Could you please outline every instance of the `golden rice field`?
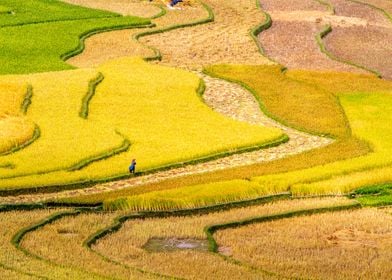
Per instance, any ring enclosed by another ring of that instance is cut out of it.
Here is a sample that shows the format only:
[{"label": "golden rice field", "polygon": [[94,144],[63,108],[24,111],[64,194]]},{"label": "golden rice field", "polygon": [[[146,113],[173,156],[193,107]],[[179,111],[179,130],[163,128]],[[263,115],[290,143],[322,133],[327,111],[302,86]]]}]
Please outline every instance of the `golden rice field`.
[{"label": "golden rice field", "polygon": [[[366,39],[376,37],[375,30],[382,28],[385,38],[392,34],[392,2],[388,0],[303,0],[283,1],[185,0],[171,8],[166,0],[87,0],[2,0],[0,7],[0,25],[2,73],[0,77],[0,279],[61,279],[136,279],[390,279],[392,258],[392,82],[387,75],[378,78],[374,73],[387,71],[389,46],[380,41],[375,49],[364,52],[370,46]],[[359,29],[369,36],[360,39],[345,31]],[[137,161],[136,174],[129,174],[128,168],[132,159]],[[333,42],[345,42],[344,48],[334,48]],[[306,44],[306,61],[299,55]]]},{"label": "golden rice field", "polygon": [[[1,158],[0,163],[10,162],[16,167],[11,170],[0,170],[0,184],[2,189],[61,184],[86,180],[98,180],[127,174],[127,168],[132,157],[139,160],[138,170],[145,171],[184,162],[218,156],[238,150],[253,148],[280,141],[285,135],[277,129],[237,122],[222,116],[209,109],[201,100],[198,91],[200,80],[194,74],[172,68],[150,65],[137,58],[125,58],[106,63],[97,69],[83,69],[70,71],[0,77],[4,81],[28,81],[33,87],[33,100],[27,115],[40,127],[41,135],[28,149]],[[87,120],[78,115],[82,107],[82,101],[88,91],[89,82],[97,77],[100,72],[104,78],[97,88],[94,97],[90,102]],[[105,160],[100,160],[115,150],[120,150],[117,154]],[[219,129],[220,134],[214,133]]]}]

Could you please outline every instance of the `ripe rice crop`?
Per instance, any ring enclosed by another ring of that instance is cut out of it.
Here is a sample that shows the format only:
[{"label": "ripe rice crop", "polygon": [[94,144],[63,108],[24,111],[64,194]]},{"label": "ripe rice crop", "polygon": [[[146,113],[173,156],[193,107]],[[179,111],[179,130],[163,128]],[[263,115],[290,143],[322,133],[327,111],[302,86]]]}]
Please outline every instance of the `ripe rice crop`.
[{"label": "ripe rice crop", "polygon": [[206,226],[251,218],[257,216],[282,213],[288,211],[342,205],[348,205],[353,202],[345,198],[319,198],[303,200],[284,200],[256,206],[251,206],[206,214],[181,217],[153,218],[128,220],[118,231],[99,240],[93,248],[102,254],[114,260],[133,266],[140,267],[144,269],[178,277],[205,279],[254,279],[264,279],[265,275],[259,272],[246,269],[246,268],[224,260],[218,256],[210,253],[194,250],[150,253],[141,248],[151,238],[159,238],[166,239],[177,238],[206,239],[204,230]]},{"label": "ripe rice crop", "polygon": [[353,211],[335,212],[278,220],[218,231],[216,237],[219,245],[230,248],[233,258],[242,263],[267,270],[278,275],[282,278],[341,279],[356,279],[360,277],[366,279],[389,279],[392,272],[390,264],[392,256],[391,252],[392,246],[392,229],[391,216],[378,209],[363,209]]},{"label": "ripe rice crop", "polygon": [[[391,151],[392,135],[391,127],[386,124],[392,121],[392,96],[386,92],[392,92],[391,82],[383,81],[370,76],[346,74],[349,78],[341,86],[336,86],[333,81],[333,77],[337,76],[337,80],[342,79],[339,74],[325,73],[330,80],[312,89],[318,99],[310,99],[324,101],[320,104],[335,104],[335,112],[340,115],[341,124],[332,123],[330,118],[326,118],[327,122],[317,126],[335,133],[336,137],[346,138],[355,137],[367,142],[372,149],[371,153],[354,158],[296,171],[253,177],[249,180],[223,182],[179,188],[175,190],[170,190],[137,195],[115,200],[108,199],[105,203],[105,207],[138,209],[154,207],[159,208],[180,208],[190,204],[192,207],[256,197],[261,194],[289,191],[296,195],[327,194],[340,194],[345,193],[351,189],[349,184],[317,187],[317,183],[312,187],[309,183],[326,180],[338,176],[369,170],[367,178],[368,182],[379,181],[379,176],[371,173],[372,169],[392,165]],[[238,80],[258,89],[255,93],[260,93],[261,102],[265,100],[266,108],[270,109],[267,102],[274,102],[269,92],[265,92],[265,87],[273,87],[277,80],[267,78],[273,74],[265,74],[266,79],[260,79],[260,71],[257,79],[250,79],[258,74],[256,66],[252,68],[233,66],[215,66],[215,71],[221,75],[226,72],[225,77]],[[321,117],[323,112],[322,108],[317,112],[313,102],[310,108],[306,107],[301,110],[293,110],[291,116],[294,120],[297,115],[303,114],[298,118],[307,118],[309,124],[314,125],[314,116]],[[293,78],[297,73],[304,81],[313,79],[312,75],[322,77],[324,73],[305,75],[306,71],[292,73]],[[285,83],[281,82],[279,86],[279,92],[285,92]],[[288,117],[289,110],[280,112],[278,106],[275,111]],[[214,193],[209,190],[214,189],[227,189],[227,193],[223,190],[219,193]],[[274,75],[280,75],[283,80],[286,76],[280,73],[276,67]],[[257,81],[262,81],[266,84],[271,81],[269,85],[263,87]],[[293,99],[301,98],[301,94],[293,95]],[[238,191],[235,195],[232,190],[237,186]],[[355,91],[367,92],[369,93],[350,93]],[[307,105],[297,100],[296,104]],[[326,114],[330,114],[332,110],[325,110]],[[287,91],[291,88],[288,82]],[[307,83],[306,89],[312,86]],[[302,94],[308,94],[305,89]],[[286,98],[284,103],[290,103]],[[386,172],[384,178],[389,178]],[[333,86],[328,88],[330,82]],[[265,73],[267,68],[263,66]],[[235,71],[236,75],[229,71]],[[339,95],[339,101],[335,98]],[[304,113],[306,109],[310,113]],[[342,109],[338,108],[341,103]],[[210,72],[214,68],[209,68]],[[239,80],[239,76],[244,78]],[[279,96],[277,91],[275,96]]]},{"label": "ripe rice crop", "polygon": [[11,83],[5,83],[0,86],[0,98],[1,102],[0,107],[0,155],[13,149],[29,141],[33,136],[36,128],[34,123],[27,118],[23,116],[22,107],[26,94],[27,88],[25,84],[21,83],[9,84]]},{"label": "ripe rice crop", "polygon": [[[89,106],[88,120],[79,117],[79,111],[90,80],[94,79],[97,74],[94,70],[79,70],[38,74],[22,76],[7,76],[2,79],[28,81],[33,87],[35,93],[27,116],[38,124],[42,132],[41,137],[30,147],[16,154],[1,158],[0,165],[6,161],[12,163],[17,167],[11,170],[0,170],[0,187],[9,188],[68,183],[88,179],[104,179],[127,174],[130,159],[134,158],[138,159],[138,170],[142,171],[191,160],[220,155],[281,140],[283,136],[281,130],[234,121],[214,112],[203,103],[197,93],[200,81],[196,75],[180,70],[150,65],[139,59],[129,59],[125,58],[105,64],[97,70],[104,75],[104,80],[99,84]],[[81,162],[121,146],[125,139],[131,143],[129,150],[104,161],[95,161],[79,171],[72,169]]]},{"label": "ripe rice crop", "polygon": [[88,88],[88,82],[98,74],[93,70],[75,70],[77,71],[56,72],[23,76],[0,76],[0,85],[6,81],[27,82],[33,86],[32,102],[27,113],[27,117],[36,123],[40,128],[41,136],[29,147],[16,153],[5,156],[0,159],[0,164],[4,162],[10,162],[15,165],[14,169],[0,171],[0,178],[10,178],[50,172],[50,171],[66,169],[85,159],[119,146],[124,140],[109,126],[105,126],[97,122],[83,120],[78,114],[82,104],[82,99]]}]

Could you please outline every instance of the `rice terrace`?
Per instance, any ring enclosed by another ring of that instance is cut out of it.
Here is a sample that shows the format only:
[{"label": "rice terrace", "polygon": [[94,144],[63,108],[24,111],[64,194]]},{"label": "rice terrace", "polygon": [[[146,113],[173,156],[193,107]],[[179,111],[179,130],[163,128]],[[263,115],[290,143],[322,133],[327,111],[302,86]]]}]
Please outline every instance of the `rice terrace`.
[{"label": "rice terrace", "polygon": [[0,0],[0,279],[334,279],[392,279],[392,0],[17,0]]}]

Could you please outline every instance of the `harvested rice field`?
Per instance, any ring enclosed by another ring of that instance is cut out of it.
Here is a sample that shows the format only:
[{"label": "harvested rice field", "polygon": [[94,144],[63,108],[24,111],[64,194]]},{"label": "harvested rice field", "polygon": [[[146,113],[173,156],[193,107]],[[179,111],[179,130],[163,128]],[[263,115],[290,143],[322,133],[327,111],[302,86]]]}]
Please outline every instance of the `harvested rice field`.
[{"label": "harvested rice field", "polygon": [[179,2],[170,0],[2,0],[0,7],[0,118],[0,279],[73,279],[215,279],[390,279],[392,258],[392,128],[392,64],[392,2],[388,0],[184,0]]},{"label": "harvested rice field", "polygon": [[392,238],[392,217],[380,210],[374,209],[364,209],[346,212],[318,214],[313,216],[291,218],[251,225],[217,232],[216,237],[218,245],[230,249],[230,258],[237,260],[241,263],[245,263],[255,267],[259,267],[282,277],[329,279],[358,279],[358,277],[365,279],[388,279],[392,272],[389,264],[392,258],[391,252]]}]

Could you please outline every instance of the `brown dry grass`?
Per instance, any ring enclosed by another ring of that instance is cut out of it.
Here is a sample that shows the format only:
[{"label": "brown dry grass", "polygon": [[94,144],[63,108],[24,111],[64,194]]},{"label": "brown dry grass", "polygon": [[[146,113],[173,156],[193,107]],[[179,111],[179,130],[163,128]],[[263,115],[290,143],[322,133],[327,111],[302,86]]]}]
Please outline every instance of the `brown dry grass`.
[{"label": "brown dry grass", "polygon": [[[0,264],[10,267],[24,273],[28,273],[42,277],[52,279],[87,279],[88,275],[79,271],[74,271],[68,268],[55,266],[44,261],[33,258],[16,249],[11,242],[12,237],[21,229],[39,221],[60,210],[34,210],[32,211],[23,211],[21,212],[17,211],[0,213]],[[45,249],[46,248],[40,240],[34,240],[37,244]]]},{"label": "brown dry grass", "polygon": [[336,15],[340,16],[353,17],[360,18],[368,21],[368,23],[372,25],[391,26],[391,22],[388,19],[383,13],[369,6],[354,2],[345,0],[330,0],[331,4],[334,6]]},{"label": "brown dry grass", "polygon": [[125,16],[130,15],[142,17],[152,17],[160,12],[159,8],[153,5],[146,0],[109,0],[111,1],[103,0],[63,0],[63,2],[86,7],[114,12]]},{"label": "brown dry grass", "polygon": [[[320,47],[314,37],[323,29],[324,23],[291,20],[289,21],[274,21],[274,15],[272,15],[273,22],[271,28],[261,33],[259,37],[267,56],[268,56],[289,68],[320,70],[329,70],[353,72],[365,72],[357,68],[333,60],[320,51]],[[301,14],[294,16],[298,19],[301,19]]]},{"label": "brown dry grass", "polygon": [[392,260],[392,217],[377,209],[358,210],[323,214],[287,219],[220,231],[216,235],[219,244],[230,248],[233,257],[243,262],[289,277],[325,279],[390,279],[392,272],[390,264]]},{"label": "brown dry grass", "polygon": [[168,65],[180,67],[199,68],[204,65],[219,63],[262,64],[266,64],[271,63],[260,54],[256,45],[249,34],[250,29],[264,22],[265,18],[263,13],[258,9],[254,0],[227,1],[225,0],[206,0],[205,3],[211,7],[215,15],[215,22],[205,25],[201,25],[190,28],[176,30],[143,38],[142,41],[157,48],[162,52],[163,58],[162,63]]},{"label": "brown dry grass", "polygon": [[272,11],[325,11],[326,7],[318,2],[314,0],[293,0],[289,1],[273,0],[262,0],[261,3],[263,9],[269,12]]},{"label": "brown dry grass", "polygon": [[47,259],[59,264],[69,266],[75,267],[107,277],[125,279],[149,279],[154,278],[137,271],[128,269],[105,260],[82,246],[84,240],[100,229],[110,225],[115,217],[121,213],[101,214],[93,214],[89,213],[71,217],[66,217],[59,220],[27,235],[23,241],[23,247],[45,259]]},{"label": "brown dry grass", "polygon": [[392,28],[386,28],[374,26],[363,27],[357,26],[356,27],[340,28],[341,27],[334,28],[332,33],[325,38],[325,42],[327,49],[339,58],[379,71],[384,78],[388,79],[392,79],[392,59],[386,59],[392,57],[392,44],[389,43],[392,41]]},{"label": "brown dry grass", "polygon": [[184,6],[182,10],[168,10],[164,16],[152,21],[156,24],[155,28],[121,30],[102,33],[92,36],[85,41],[85,50],[80,54],[67,60],[68,63],[80,68],[87,67],[95,67],[109,60],[126,56],[140,56],[144,57],[153,56],[154,52],[150,49],[137,42],[133,37],[136,34],[143,32],[180,24],[190,23],[207,17],[208,13],[200,4],[192,2],[193,6]]},{"label": "brown dry grass", "polygon": [[187,217],[172,217],[160,219],[131,220],[126,222],[119,231],[100,240],[94,248],[103,254],[122,262],[158,272],[175,276],[196,279],[260,279],[263,275],[249,271],[242,267],[226,262],[214,254],[195,251],[182,251],[153,253],[149,253],[141,248],[151,237],[168,238],[176,237],[179,238],[205,238],[204,227],[208,225],[226,222],[258,216],[298,209],[306,209],[338,205],[345,205],[353,202],[344,198],[330,198],[318,199],[298,200],[285,200],[258,206],[254,206],[207,214]]},{"label": "brown dry grass", "polygon": [[385,10],[387,12],[391,14],[392,14],[392,1],[390,0],[358,0],[361,2],[373,5],[380,8]]}]

